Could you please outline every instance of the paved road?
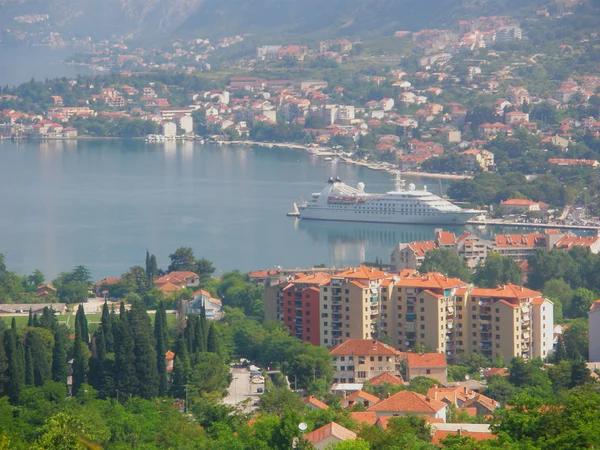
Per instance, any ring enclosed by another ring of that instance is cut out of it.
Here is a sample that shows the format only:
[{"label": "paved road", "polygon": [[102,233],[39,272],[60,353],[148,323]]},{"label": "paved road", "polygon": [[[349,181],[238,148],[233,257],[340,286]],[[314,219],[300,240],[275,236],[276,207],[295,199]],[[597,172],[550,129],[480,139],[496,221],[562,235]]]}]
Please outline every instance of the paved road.
[{"label": "paved road", "polygon": [[230,405],[236,405],[249,399],[248,406],[244,409],[247,411],[254,409],[252,403],[259,400],[260,395],[257,391],[258,387],[264,389],[264,384],[250,384],[250,372],[244,368],[236,368],[232,367],[231,372],[233,376],[233,380],[228,389],[228,395],[223,400],[224,403]]}]

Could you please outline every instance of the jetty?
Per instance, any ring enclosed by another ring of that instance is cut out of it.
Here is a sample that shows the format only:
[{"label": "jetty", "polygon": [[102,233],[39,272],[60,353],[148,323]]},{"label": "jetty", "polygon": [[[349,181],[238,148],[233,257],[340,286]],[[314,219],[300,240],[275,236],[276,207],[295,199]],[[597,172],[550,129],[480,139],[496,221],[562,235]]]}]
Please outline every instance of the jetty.
[{"label": "jetty", "polygon": [[473,225],[485,225],[509,227],[534,228],[546,228],[572,230],[580,230],[595,231],[600,230],[600,225],[577,225],[553,223],[516,222],[501,219],[477,218],[479,219],[470,219],[466,224]]}]

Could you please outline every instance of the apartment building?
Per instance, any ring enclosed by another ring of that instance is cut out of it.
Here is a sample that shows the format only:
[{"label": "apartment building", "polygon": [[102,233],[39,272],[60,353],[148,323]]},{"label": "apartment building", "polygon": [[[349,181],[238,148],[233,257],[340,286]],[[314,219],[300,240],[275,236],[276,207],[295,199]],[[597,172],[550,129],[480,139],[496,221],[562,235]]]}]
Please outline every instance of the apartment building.
[{"label": "apartment building", "polygon": [[596,300],[592,305],[588,313],[589,340],[588,344],[589,348],[589,362],[600,362],[600,300]]},{"label": "apartment building", "polygon": [[492,289],[475,288],[461,296],[457,301],[463,304],[457,307],[460,320],[456,342],[457,352],[469,354],[476,351],[491,360],[495,359],[501,354],[505,360],[520,356],[529,359],[537,357],[546,358],[552,348],[549,340],[553,326],[552,302],[542,298],[542,293],[520,286],[509,284]]},{"label": "apartment building", "polygon": [[398,374],[400,370],[400,352],[392,347],[374,339],[348,339],[330,350],[329,352],[333,359],[334,369],[334,383],[356,383],[365,382],[377,376],[387,373]]},{"label": "apartment building", "polygon": [[379,288],[382,281],[390,276],[386,273],[372,268],[361,266],[331,276],[329,283],[321,285],[321,309],[320,313],[321,346],[330,347],[336,345],[349,338],[358,339],[369,339],[378,335],[380,316]]},{"label": "apartment building", "polygon": [[291,333],[301,340],[319,346],[320,342],[320,287],[329,283],[331,276],[325,273],[317,273],[312,275],[302,276],[291,281],[286,286],[281,289],[280,302],[280,321],[283,321],[284,326],[288,327]]},{"label": "apartment building", "polygon": [[454,357],[455,325],[455,295],[458,288],[466,289],[469,285],[458,278],[451,278],[437,273],[413,274],[393,279],[389,284],[385,283],[381,288],[382,310],[381,330],[390,336],[395,347],[402,351],[410,351],[416,342],[424,344],[439,353],[445,353],[450,360]]}]

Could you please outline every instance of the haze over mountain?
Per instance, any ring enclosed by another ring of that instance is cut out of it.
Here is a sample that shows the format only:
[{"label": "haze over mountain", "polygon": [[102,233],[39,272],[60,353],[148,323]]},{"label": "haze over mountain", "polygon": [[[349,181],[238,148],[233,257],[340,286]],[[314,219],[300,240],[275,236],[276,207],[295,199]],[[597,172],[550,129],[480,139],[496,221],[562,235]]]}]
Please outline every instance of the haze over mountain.
[{"label": "haze over mountain", "polygon": [[24,27],[44,27],[68,37],[84,37],[90,35],[95,39],[118,36],[141,37],[169,37],[176,35],[222,36],[247,32],[263,36],[310,36],[319,37],[340,35],[367,36],[388,35],[399,29],[414,30],[430,26],[450,26],[462,14],[468,15],[509,13],[523,7],[531,9],[541,4],[555,3],[541,0],[507,0],[503,1],[481,0],[247,0],[0,0],[0,27],[14,27],[17,23],[15,17],[25,15],[48,14],[50,19]]}]

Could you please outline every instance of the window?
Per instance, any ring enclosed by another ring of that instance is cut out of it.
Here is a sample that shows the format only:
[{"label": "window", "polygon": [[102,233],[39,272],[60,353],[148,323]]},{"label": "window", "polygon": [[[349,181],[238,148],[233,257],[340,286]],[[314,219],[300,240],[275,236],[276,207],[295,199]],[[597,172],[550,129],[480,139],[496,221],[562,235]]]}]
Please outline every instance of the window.
[{"label": "window", "polygon": [[370,361],[375,361],[374,356],[371,356],[370,359]]},{"label": "window", "polygon": [[421,324],[420,327],[421,330],[424,330],[425,329],[425,325],[423,324]]},{"label": "window", "polygon": [[431,369],[427,369],[426,372],[426,374],[431,374]]},{"label": "window", "polygon": [[425,334],[423,333],[420,334],[421,339],[424,339],[425,338]]},{"label": "window", "polygon": [[425,320],[425,317],[424,316],[420,316],[420,320],[423,321]]},{"label": "window", "polygon": [[341,356],[340,359],[340,361],[345,361],[345,357],[343,356]]},{"label": "window", "polygon": [[476,320],[477,315],[476,317],[475,313],[473,316],[472,314],[472,319],[475,320]]},{"label": "window", "polygon": [[344,366],[340,366],[340,370],[343,371],[347,370],[346,369],[346,367]]},{"label": "window", "polygon": [[328,343],[328,339],[324,339],[324,343],[327,344]]},{"label": "window", "polygon": [[324,326],[328,326],[328,322],[324,322]]},{"label": "window", "polygon": [[328,305],[326,304],[324,304],[324,309],[328,309]]},{"label": "window", "polygon": [[383,359],[382,356],[379,356],[378,358],[378,362],[379,360],[380,362],[384,360]]}]

